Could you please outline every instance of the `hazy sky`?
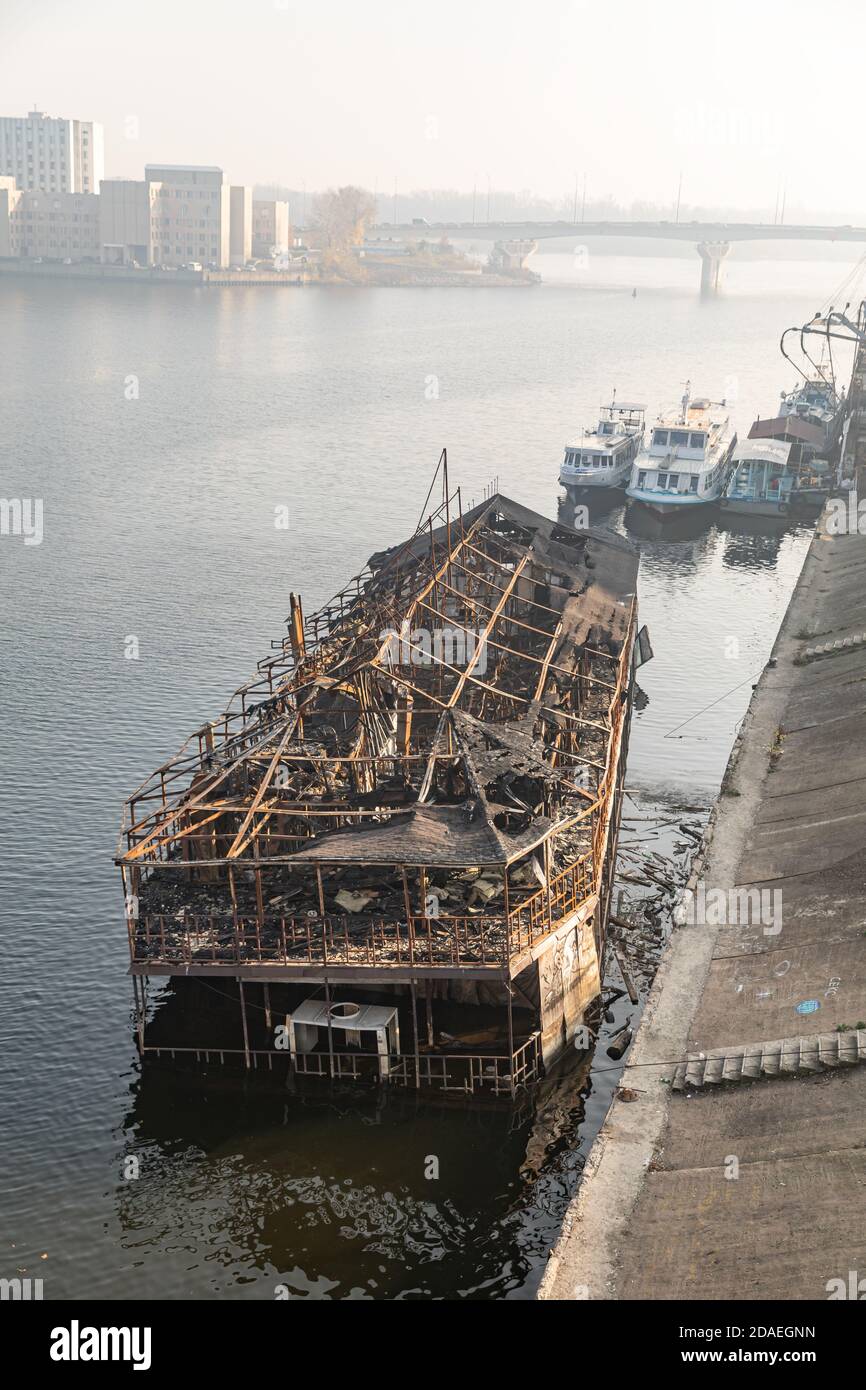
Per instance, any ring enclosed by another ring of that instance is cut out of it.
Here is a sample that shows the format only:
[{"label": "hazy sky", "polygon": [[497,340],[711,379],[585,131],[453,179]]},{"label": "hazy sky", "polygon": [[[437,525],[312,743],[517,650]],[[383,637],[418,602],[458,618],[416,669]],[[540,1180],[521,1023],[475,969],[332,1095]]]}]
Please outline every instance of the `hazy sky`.
[{"label": "hazy sky", "polygon": [[806,205],[849,222],[866,219],[866,192],[860,188],[860,74],[866,29],[863,0],[665,0],[586,4],[579,0],[307,0],[125,0],[0,0],[0,114],[19,114],[35,106],[52,114],[98,119],[106,126],[106,174],[140,176],[145,161],[220,164],[233,180],[313,188],[352,181],[386,192],[416,188],[503,188],[558,196],[571,194],[576,172],[587,174],[589,195],[674,202],[681,169],[684,203],[773,208],[780,178],[787,180],[789,208]]}]

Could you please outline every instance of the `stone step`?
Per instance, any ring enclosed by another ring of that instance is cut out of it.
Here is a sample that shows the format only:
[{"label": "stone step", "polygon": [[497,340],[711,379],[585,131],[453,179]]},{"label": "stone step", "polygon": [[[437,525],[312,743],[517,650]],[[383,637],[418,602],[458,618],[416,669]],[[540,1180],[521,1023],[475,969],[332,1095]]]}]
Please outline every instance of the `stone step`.
[{"label": "stone step", "polygon": [[715,1050],[708,1054],[690,1054],[685,1062],[677,1063],[671,1085],[672,1091],[682,1091],[764,1077],[770,1079],[783,1075],[814,1074],[826,1069],[866,1062],[866,1029],[797,1036]]}]

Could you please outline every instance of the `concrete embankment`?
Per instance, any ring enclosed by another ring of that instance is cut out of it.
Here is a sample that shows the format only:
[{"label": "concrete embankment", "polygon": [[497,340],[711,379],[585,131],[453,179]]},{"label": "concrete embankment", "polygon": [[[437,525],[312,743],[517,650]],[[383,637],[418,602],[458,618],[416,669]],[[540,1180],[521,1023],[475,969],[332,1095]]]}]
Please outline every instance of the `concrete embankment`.
[{"label": "concrete embankment", "polygon": [[[771,658],[753,695],[691,880],[695,916],[674,928],[614,1102],[588,1158],[582,1185],[570,1207],[538,1295],[547,1299],[825,1299],[851,1271],[866,1272],[866,1031],[854,1031],[866,1018],[866,537],[830,535],[819,525]],[[754,892],[746,909],[743,888],[765,890],[761,903]]]}]

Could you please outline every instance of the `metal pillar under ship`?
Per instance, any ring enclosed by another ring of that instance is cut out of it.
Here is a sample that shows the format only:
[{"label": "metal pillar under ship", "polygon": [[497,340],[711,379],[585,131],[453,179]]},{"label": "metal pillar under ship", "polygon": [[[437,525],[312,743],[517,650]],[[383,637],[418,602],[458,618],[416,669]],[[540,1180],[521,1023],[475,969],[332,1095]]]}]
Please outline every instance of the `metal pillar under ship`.
[{"label": "metal pillar under ship", "polygon": [[[632,545],[608,532],[573,532],[497,494],[464,514],[456,493],[403,544],[379,554],[324,608],[307,620],[293,594],[288,633],[218,719],[197,730],[127,801],[116,859],[122,871],[141,1055],[278,1071],[293,1085],[310,1076],[514,1098],[561,1058],[600,992],[601,966],[619,822],[633,682],[638,560]],[[171,976],[171,989],[149,1006],[147,981]]]}]

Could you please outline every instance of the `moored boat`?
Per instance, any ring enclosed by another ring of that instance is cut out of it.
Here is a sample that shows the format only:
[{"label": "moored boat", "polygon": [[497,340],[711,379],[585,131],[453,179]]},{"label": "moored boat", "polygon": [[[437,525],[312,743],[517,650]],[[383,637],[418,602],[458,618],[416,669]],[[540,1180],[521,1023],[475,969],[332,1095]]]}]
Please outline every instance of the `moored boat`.
[{"label": "moored boat", "polygon": [[567,445],[560,471],[560,483],[569,490],[624,488],[630,477],[633,463],[643,443],[645,422],[645,406],[641,404],[616,402],[615,398],[610,404],[600,408],[598,424],[594,430],[584,432],[577,443]]},{"label": "moored boat", "polygon": [[790,511],[792,493],[796,485],[797,477],[795,469],[791,465],[792,444],[775,440],[758,440],[750,438],[737,445],[732,457],[733,469],[720,500],[720,506],[728,512],[745,515],[785,517]]},{"label": "moored boat", "polygon": [[713,402],[706,398],[691,399],[688,383],[679,406],[662,412],[655,423],[649,442],[640,452],[633,466],[630,486],[625,490],[628,498],[647,507],[660,516],[668,516],[717,502],[722,494],[731,470],[731,458],[736,442],[736,434],[724,402]]}]

